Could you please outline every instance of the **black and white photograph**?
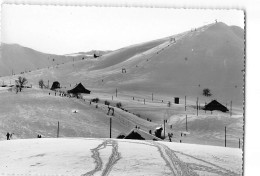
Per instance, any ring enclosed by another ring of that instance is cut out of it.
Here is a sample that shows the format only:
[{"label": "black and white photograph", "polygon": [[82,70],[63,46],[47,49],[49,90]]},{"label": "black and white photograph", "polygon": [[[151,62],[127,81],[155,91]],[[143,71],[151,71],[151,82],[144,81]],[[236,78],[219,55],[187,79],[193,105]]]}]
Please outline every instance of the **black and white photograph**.
[{"label": "black and white photograph", "polygon": [[236,9],[156,8],[84,6],[70,6],[1,4],[1,47],[0,70],[0,174],[29,175],[131,176],[238,176],[243,175],[243,168],[245,116],[245,78],[246,70],[245,41],[245,11]]}]

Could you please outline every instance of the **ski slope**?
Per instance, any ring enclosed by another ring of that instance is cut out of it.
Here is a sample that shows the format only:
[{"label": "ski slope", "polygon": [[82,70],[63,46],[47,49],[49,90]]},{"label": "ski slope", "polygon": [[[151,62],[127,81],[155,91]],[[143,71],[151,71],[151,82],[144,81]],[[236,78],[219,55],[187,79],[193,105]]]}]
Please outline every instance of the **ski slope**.
[{"label": "ski slope", "polygon": [[105,138],[100,139],[86,138],[43,138],[39,139],[31,139],[4,141],[0,142],[0,174],[31,175],[77,175],[86,176],[95,175],[93,176],[102,175],[125,176],[131,175],[140,176],[159,176],[163,175],[168,176],[176,175],[181,176],[193,175],[222,176],[235,176],[242,175],[242,150],[230,148],[211,146],[206,146],[190,144],[184,144],[165,142],[142,141],[130,140],[109,139]]}]

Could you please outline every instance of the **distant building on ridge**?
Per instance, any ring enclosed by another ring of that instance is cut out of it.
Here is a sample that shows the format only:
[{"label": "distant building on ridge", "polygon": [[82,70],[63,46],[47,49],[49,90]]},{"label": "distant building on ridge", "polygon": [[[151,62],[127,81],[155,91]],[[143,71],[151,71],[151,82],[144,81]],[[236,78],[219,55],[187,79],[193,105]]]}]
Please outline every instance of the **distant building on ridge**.
[{"label": "distant building on ridge", "polygon": [[80,83],[78,84],[72,89],[67,91],[69,93],[73,94],[77,94],[81,93],[90,94],[91,91],[87,89]]},{"label": "distant building on ridge", "polygon": [[60,83],[58,81],[54,81],[52,85],[51,90],[59,89],[60,87]]},{"label": "distant building on ridge", "polygon": [[228,108],[223,105],[216,100],[214,100],[212,101],[206,105],[204,105],[206,106],[202,109],[211,111],[215,110],[218,110],[224,112],[230,111],[228,109]]}]

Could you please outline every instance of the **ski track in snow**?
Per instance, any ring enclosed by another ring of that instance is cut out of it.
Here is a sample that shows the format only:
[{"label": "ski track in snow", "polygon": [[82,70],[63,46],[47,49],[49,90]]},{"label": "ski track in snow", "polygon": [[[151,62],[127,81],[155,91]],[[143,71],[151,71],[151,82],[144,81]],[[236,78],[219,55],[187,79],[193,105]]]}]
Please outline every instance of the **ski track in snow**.
[{"label": "ski track in snow", "polygon": [[[184,154],[184,153],[171,150],[169,147],[163,144],[156,142],[152,142],[158,149],[159,152],[161,156],[165,161],[167,166],[169,167],[173,174],[173,175],[182,176],[190,175],[191,176],[196,176],[200,175],[193,171],[202,171],[212,173],[219,175],[228,176],[236,176],[240,175],[238,174],[226,169],[211,163],[197,158],[190,155]],[[197,161],[202,162],[208,165],[211,165],[212,167],[195,163],[186,163],[182,161],[177,157],[176,153],[178,153],[186,156],[196,160]]]},{"label": "ski track in snow", "polygon": [[118,151],[118,145],[117,141],[113,140],[106,140],[101,144],[96,147],[97,148],[92,149],[92,158],[95,160],[96,166],[92,171],[86,173],[81,176],[91,176],[95,174],[96,172],[101,171],[103,166],[103,162],[100,156],[99,150],[101,150],[107,147],[108,146],[112,146],[112,153],[109,158],[108,162],[105,167],[101,175],[104,176],[110,175],[109,174],[112,168],[116,163],[117,161],[121,159],[121,155]]},{"label": "ski track in snow", "polygon": [[[170,169],[171,175],[178,176],[197,176],[201,175],[195,171],[206,172],[217,175],[230,176],[238,176],[239,174],[204,160],[195,157],[181,152],[172,150],[167,146],[161,143],[152,141],[147,141],[140,143],[132,141],[123,141],[121,142],[140,144],[156,147],[161,157],[165,162],[166,166]],[[94,169],[82,175],[83,176],[94,176],[97,172],[101,171],[103,176],[107,176],[110,172],[115,164],[122,158],[121,153],[118,152],[118,142],[115,140],[109,139],[104,141],[95,148],[91,150],[92,154],[92,158],[93,158],[96,165]],[[99,150],[105,149],[108,145],[112,147],[112,152],[108,160],[108,162],[103,169],[104,164],[100,155]],[[176,154],[183,155],[190,158],[198,162],[188,163],[184,162],[180,160]],[[204,165],[198,163],[205,163]]]},{"label": "ski track in snow", "polygon": [[174,176],[188,176],[186,175],[193,176],[193,175],[196,176],[199,175],[193,171],[186,163],[182,162],[170,148],[162,144],[155,142],[151,142],[158,150],[161,156],[164,160]]}]

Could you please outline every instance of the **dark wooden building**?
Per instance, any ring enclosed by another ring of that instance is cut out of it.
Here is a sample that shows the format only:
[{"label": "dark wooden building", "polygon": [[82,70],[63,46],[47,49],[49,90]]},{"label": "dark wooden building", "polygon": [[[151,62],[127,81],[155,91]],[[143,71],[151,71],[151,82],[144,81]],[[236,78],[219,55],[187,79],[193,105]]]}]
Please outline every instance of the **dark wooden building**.
[{"label": "dark wooden building", "polygon": [[90,94],[91,91],[87,89],[80,83],[78,84],[72,89],[67,91],[68,93],[77,94],[81,93]]},{"label": "dark wooden building", "polygon": [[206,105],[204,105],[206,106],[202,109],[211,111],[215,110],[218,110],[224,112],[230,111],[228,109],[228,108],[223,105],[216,100],[214,100],[212,101]]}]

